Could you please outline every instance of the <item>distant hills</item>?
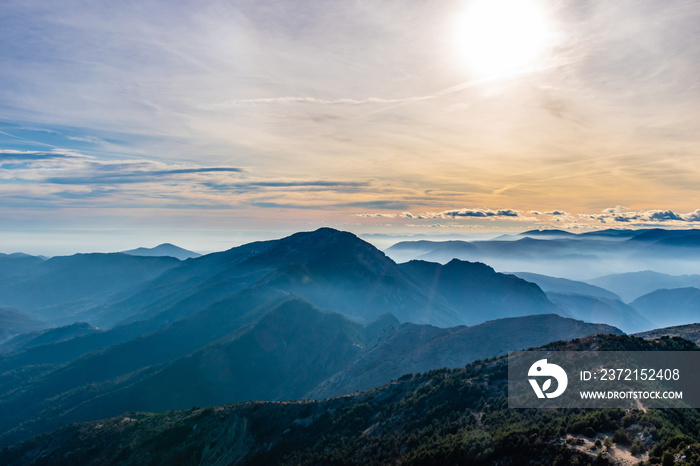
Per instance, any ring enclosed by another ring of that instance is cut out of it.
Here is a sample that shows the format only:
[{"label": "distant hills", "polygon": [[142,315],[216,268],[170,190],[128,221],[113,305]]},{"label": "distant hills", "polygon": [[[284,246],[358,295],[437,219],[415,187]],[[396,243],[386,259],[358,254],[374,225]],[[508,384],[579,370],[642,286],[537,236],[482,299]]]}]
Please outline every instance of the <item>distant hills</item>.
[{"label": "distant hills", "polygon": [[[447,263],[455,258],[472,261],[483,261],[500,270],[526,270],[515,275],[540,287],[546,294],[547,299],[559,308],[558,314],[590,322],[603,322],[620,328],[628,332],[636,332],[656,327],[700,321],[700,315],[692,302],[678,293],[665,293],[668,302],[652,304],[653,298],[631,302],[656,290],[689,287],[700,288],[700,274],[676,275],[681,271],[697,271],[700,244],[696,240],[699,230],[666,230],[662,229],[622,230],[611,229],[576,234],[560,230],[532,230],[516,235],[504,235],[492,241],[406,241],[398,243],[385,251],[388,255],[403,263],[415,259]],[[650,271],[650,266],[670,273]]]},{"label": "distant hills", "polygon": [[15,309],[4,307],[0,307],[0,343],[5,341],[20,333],[28,332],[47,327],[46,324],[28,314]]},{"label": "distant hills", "polygon": [[567,312],[571,317],[589,322],[605,322],[618,327],[629,333],[652,329],[656,325],[632,305],[628,305],[619,300],[571,293],[560,293],[550,292],[546,294],[548,299]]},{"label": "distant hills", "polygon": [[547,229],[543,230],[532,230],[526,231],[515,236],[524,237],[546,237],[553,238],[570,237],[574,237],[578,235],[567,231],[556,229]]},{"label": "distant hills", "polygon": [[455,258],[486,263],[498,270],[521,270],[533,273],[578,280],[615,273],[649,269],[671,274],[688,273],[697,270],[696,261],[700,256],[699,230],[618,230],[612,229],[576,234],[559,230],[533,230],[516,235],[504,235],[491,241],[405,241],[397,243],[386,250],[387,255],[400,262],[416,259],[445,263]]},{"label": "distant hills", "polygon": [[[97,328],[87,323],[81,322],[62,327],[43,330],[39,330],[27,331],[25,327],[19,334],[5,342],[0,344],[0,353],[13,353],[34,347],[39,346],[66,341],[77,337],[99,332]],[[1,326],[6,326],[4,322]]]},{"label": "distant hills", "polygon": [[693,287],[700,288],[700,275],[670,275],[648,270],[642,271],[608,275],[586,281],[589,283],[616,292],[626,302],[631,302],[644,295],[660,289],[667,289],[687,287]]},{"label": "distant hills", "polygon": [[538,285],[541,289],[547,293],[551,292],[555,293],[570,294],[575,294],[608,299],[616,299],[620,300],[620,296],[602,287],[589,284],[581,281],[577,281],[547,276],[545,275],[526,272],[515,272],[514,275],[518,277]]},{"label": "distant hills", "polygon": [[700,289],[693,287],[685,287],[687,288],[665,289],[660,289],[640,297],[633,301],[630,305],[637,309],[648,320],[655,324],[654,327],[665,326],[676,326],[700,321]]},{"label": "distant hills", "polygon": [[7,254],[0,254],[0,280],[5,281],[10,280],[14,277],[25,275],[29,273],[37,266],[45,260],[39,257],[29,255],[21,253]]},{"label": "distant hills", "polygon": [[632,241],[656,242],[661,241],[674,243],[677,240],[682,240],[685,238],[689,238],[692,243],[700,233],[696,230],[669,230],[657,228],[656,229],[638,230],[636,234],[630,237],[631,242]]},{"label": "distant hills", "polygon": [[558,306],[571,317],[589,322],[604,322],[618,327],[629,333],[650,329],[655,326],[637,310],[633,306],[623,303],[619,296],[603,288],[583,282],[564,279],[537,274],[522,272],[514,274],[539,285],[546,293],[548,299]]},{"label": "distant hills", "polygon": [[164,243],[152,248],[146,248],[142,247],[135,249],[124,251],[121,252],[124,254],[136,256],[159,257],[173,257],[183,261],[190,258],[200,257],[202,255],[195,252],[184,249],[169,243]]},{"label": "distant hills", "polygon": [[158,277],[166,270],[179,264],[181,260],[200,255],[169,244],[164,244],[152,249],[139,248],[135,250],[108,254],[97,253],[55,257],[48,259],[20,253],[12,254],[0,254],[0,306],[13,307],[55,325],[68,325],[80,320],[91,320],[92,314],[86,312],[119,297],[119,293],[126,292],[132,287]]}]

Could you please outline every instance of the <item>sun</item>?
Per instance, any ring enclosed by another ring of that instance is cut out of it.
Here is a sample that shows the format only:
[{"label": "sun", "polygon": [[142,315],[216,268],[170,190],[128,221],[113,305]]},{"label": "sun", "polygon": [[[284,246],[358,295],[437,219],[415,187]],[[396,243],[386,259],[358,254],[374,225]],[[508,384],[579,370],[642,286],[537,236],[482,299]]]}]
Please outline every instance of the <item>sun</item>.
[{"label": "sun", "polygon": [[482,78],[495,78],[513,73],[522,72],[534,68],[551,45],[551,35],[545,10],[533,0],[473,0],[461,18],[457,27],[456,40],[458,52],[470,70]]}]

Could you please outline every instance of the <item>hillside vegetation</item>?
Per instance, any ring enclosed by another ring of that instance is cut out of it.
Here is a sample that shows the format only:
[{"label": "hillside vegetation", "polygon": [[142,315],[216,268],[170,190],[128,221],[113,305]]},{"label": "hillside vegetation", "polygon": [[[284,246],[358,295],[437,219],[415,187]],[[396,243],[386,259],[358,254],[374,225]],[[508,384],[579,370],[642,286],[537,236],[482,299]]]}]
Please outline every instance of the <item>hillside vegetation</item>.
[{"label": "hillside vegetation", "polygon": [[[163,465],[184,464],[298,465],[391,464],[412,465],[435,464],[609,464],[623,453],[630,458],[655,464],[670,464],[675,457],[696,465],[700,460],[700,415],[696,410],[548,409],[508,409],[507,404],[507,361],[504,357],[472,363],[460,369],[440,369],[421,374],[408,374],[380,388],[354,395],[312,402],[253,402],[156,414],[131,413],[105,420],[73,425],[0,451],[0,463],[9,465],[32,464],[116,464]],[[550,344],[545,348],[557,350],[699,350],[695,344],[677,337],[650,341],[628,336],[595,336],[583,339]],[[582,444],[592,444],[592,450],[581,449]]]}]

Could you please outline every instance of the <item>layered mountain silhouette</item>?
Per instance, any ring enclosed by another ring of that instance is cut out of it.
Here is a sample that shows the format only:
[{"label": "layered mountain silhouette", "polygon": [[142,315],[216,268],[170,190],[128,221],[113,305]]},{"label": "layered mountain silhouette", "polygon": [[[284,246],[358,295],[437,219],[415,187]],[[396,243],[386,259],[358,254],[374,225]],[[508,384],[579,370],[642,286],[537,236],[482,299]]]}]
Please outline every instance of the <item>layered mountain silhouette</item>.
[{"label": "layered mountain silhouette", "polygon": [[[584,283],[531,274],[530,280],[498,272],[484,263],[453,259],[441,263],[416,260],[398,264],[368,243],[347,232],[324,228],[276,240],[257,242],[183,261],[174,257],[109,254],[83,254],[46,260],[25,256],[3,259],[26,261],[26,267],[0,286],[0,305],[10,306],[65,327],[17,336],[0,348],[0,444],[6,445],[66,424],[115,415],[128,410],[160,411],[259,399],[280,401],[304,398],[334,397],[376,387],[409,372],[422,372],[443,367],[461,367],[476,359],[499,356],[505,352],[590,335],[652,328],[645,317],[604,289]],[[586,242],[590,239],[560,235],[552,240],[525,238],[491,245],[459,243],[465,250],[490,248],[528,260],[543,254],[553,258],[565,248],[576,249],[566,241]],[[613,240],[604,237],[595,247],[604,250],[622,240],[611,233]],[[639,241],[640,247],[649,247],[649,241]]]},{"label": "layered mountain silhouette", "polygon": [[660,241],[677,240],[685,238],[698,237],[698,230],[669,230],[658,228],[655,229],[639,230],[634,235],[630,237],[630,241],[637,242],[641,241],[644,242],[655,243]]},{"label": "layered mountain silhouette", "polygon": [[406,241],[395,244],[385,251],[389,256],[400,262],[416,259],[445,263],[455,258],[464,260],[485,262],[499,270],[525,270],[529,272],[577,280],[582,280],[613,273],[620,273],[651,268],[661,272],[676,274],[696,270],[695,262],[700,254],[700,236],[697,230],[606,230],[576,234],[554,230],[535,230],[511,236],[505,235],[490,241]]},{"label": "layered mountain silhouette", "polygon": [[0,254],[0,280],[5,282],[15,277],[26,275],[35,269],[38,265],[42,263],[45,259],[39,257],[21,253],[7,254]]},{"label": "layered mountain silhouette", "polygon": [[28,314],[12,308],[0,307],[0,343],[4,342],[9,339],[18,334],[32,331],[46,327],[46,324]]},{"label": "layered mountain silhouette", "polygon": [[73,256],[56,257],[40,262],[33,261],[33,267],[27,269],[22,273],[0,283],[0,305],[10,306],[32,314],[47,321],[70,324],[80,320],[89,320],[76,317],[136,285],[155,278],[168,269],[181,263],[178,259],[163,257],[138,257],[121,254],[99,254],[77,254]]},{"label": "layered mountain silhouette", "polygon": [[630,305],[623,303],[619,296],[603,288],[583,282],[530,273],[519,272],[514,274],[538,285],[546,292],[547,298],[567,313],[570,317],[590,322],[604,322],[622,329],[626,332],[631,333],[653,328],[653,324]]},{"label": "layered mountain silhouette", "polygon": [[[458,311],[463,323],[472,324],[483,322],[485,309],[489,318],[507,317],[562,312],[552,304],[538,286],[512,275],[496,273],[491,267],[481,263],[472,263],[454,259],[445,265],[423,261],[413,261],[399,265],[400,270],[425,289],[432,302],[439,304],[446,303]],[[420,323],[422,319],[405,319]]]},{"label": "layered mountain silhouette", "polygon": [[575,294],[600,298],[613,299],[621,300],[620,296],[602,287],[589,284],[585,282],[565,279],[527,272],[515,272],[514,275],[527,281],[537,284],[541,289],[547,293]]},{"label": "layered mountain silhouette", "polygon": [[39,346],[66,341],[77,337],[99,332],[97,328],[88,323],[80,322],[66,326],[43,330],[27,331],[24,328],[19,334],[5,342],[0,344],[0,353],[14,353],[34,347]]},{"label": "layered mountain silhouette", "polygon": [[[338,314],[321,311],[300,298],[276,295],[270,291],[261,291],[253,298],[245,293],[236,309],[259,315],[254,323],[237,328],[231,322],[226,330],[226,315],[193,316],[182,324],[81,357],[69,363],[44,372],[34,370],[20,393],[6,386],[1,397],[0,443],[7,444],[68,423],[110,416],[129,410],[162,411],[248,400],[283,400],[337,396],[375,387],[408,372],[419,372],[444,367],[459,367],[481,357],[490,357],[552,341],[601,333],[620,334],[621,330],[605,325],[589,324],[553,315],[529,316],[498,320],[472,327],[441,328],[409,323],[401,324],[392,316],[386,315],[369,324],[353,322]],[[200,327],[206,321],[212,323],[205,328]]]},{"label": "layered mountain silhouette", "polygon": [[[319,307],[368,322],[389,311],[402,321],[448,326],[483,322],[483,317],[475,320],[473,316],[483,314],[493,318],[558,311],[536,288],[519,279],[483,269],[491,277],[489,287],[477,290],[480,296],[492,295],[490,308],[484,299],[472,300],[477,292],[474,288],[462,290],[460,296],[442,296],[433,289],[431,283],[424,283],[409,274],[375,247],[351,234],[323,227],[315,232],[300,233],[278,240],[252,243],[228,250],[179,263],[152,280],[143,282],[125,292],[111,296],[109,300],[78,315],[80,319],[105,327],[153,319],[163,326],[192,314],[239,290],[252,286],[268,286],[303,297]],[[498,303],[506,294],[512,305],[508,308]]]},{"label": "layered mountain silhouette", "polygon": [[687,287],[693,287],[700,288],[700,275],[695,274],[691,275],[670,275],[648,270],[643,271],[607,275],[592,279],[586,281],[589,283],[610,290],[616,293],[626,302],[631,302],[644,295],[660,289],[667,289]]},{"label": "layered mountain silhouette", "polygon": [[323,383],[307,394],[306,398],[326,398],[371,389],[406,374],[421,372],[440,367],[457,368],[476,360],[506,354],[510,351],[538,346],[548,342],[573,339],[595,334],[622,334],[622,330],[603,324],[590,324],[552,314],[500,319],[469,327],[463,326],[444,329],[431,326],[406,323],[398,327],[346,368]]},{"label": "layered mountain silhouette", "polygon": [[571,317],[589,322],[604,322],[618,327],[628,333],[632,333],[651,329],[657,326],[642,313],[633,306],[624,303],[618,299],[614,299],[577,294],[548,292],[547,295],[548,299],[567,312]]},{"label": "layered mountain silhouette", "polygon": [[636,299],[631,304],[634,308],[638,309],[643,316],[654,324],[651,328],[663,326],[673,326],[700,322],[700,289],[693,287],[684,287],[686,288],[666,289],[659,289]]}]

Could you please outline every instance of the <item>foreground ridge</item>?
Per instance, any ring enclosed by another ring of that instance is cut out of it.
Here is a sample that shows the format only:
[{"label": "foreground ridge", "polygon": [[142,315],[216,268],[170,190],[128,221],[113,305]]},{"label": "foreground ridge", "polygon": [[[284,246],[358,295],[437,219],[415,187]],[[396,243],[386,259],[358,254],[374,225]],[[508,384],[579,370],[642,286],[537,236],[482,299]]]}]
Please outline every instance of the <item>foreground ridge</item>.
[{"label": "foreground ridge", "polygon": [[[357,394],[318,401],[253,402],[156,414],[130,413],[110,419],[73,425],[0,451],[0,463],[9,465],[30,464],[235,464],[471,464],[481,462],[508,464],[614,464],[620,452],[638,461],[649,459],[655,461],[681,455],[692,465],[700,461],[700,414],[695,410],[582,410],[578,409],[518,410],[507,408],[507,365],[505,357],[475,362],[459,369],[440,369],[421,374],[408,374],[380,388]],[[592,337],[548,344],[544,348],[556,350],[699,350],[694,343],[678,338],[666,338],[650,341],[628,336],[597,335]],[[613,438],[610,448],[580,449],[581,444],[606,437]]]}]

